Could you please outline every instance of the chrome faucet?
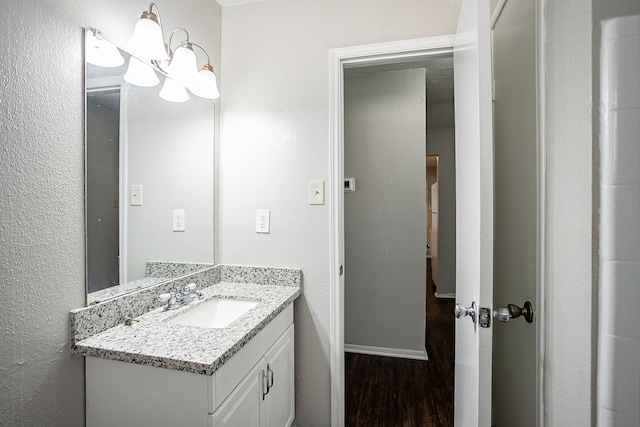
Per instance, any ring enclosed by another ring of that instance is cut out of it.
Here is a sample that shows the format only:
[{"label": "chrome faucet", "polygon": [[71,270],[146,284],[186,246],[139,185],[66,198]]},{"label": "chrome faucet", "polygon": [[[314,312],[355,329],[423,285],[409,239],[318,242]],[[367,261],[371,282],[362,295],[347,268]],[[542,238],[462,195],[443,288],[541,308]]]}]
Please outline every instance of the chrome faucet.
[{"label": "chrome faucet", "polygon": [[203,300],[204,296],[201,291],[195,289],[197,284],[191,283],[186,285],[181,289],[177,287],[169,293],[159,295],[158,299],[162,302],[167,302],[165,309],[170,310],[176,309],[185,305],[193,301],[196,297]]}]

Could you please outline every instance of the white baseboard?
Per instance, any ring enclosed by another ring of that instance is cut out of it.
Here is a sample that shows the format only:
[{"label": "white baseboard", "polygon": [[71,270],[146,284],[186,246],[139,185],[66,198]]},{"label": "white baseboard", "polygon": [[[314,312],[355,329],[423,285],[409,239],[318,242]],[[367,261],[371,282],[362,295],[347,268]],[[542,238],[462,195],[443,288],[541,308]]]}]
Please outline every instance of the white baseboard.
[{"label": "white baseboard", "polygon": [[445,298],[454,299],[456,298],[456,294],[455,292],[451,293],[441,293],[435,292],[434,295],[438,298]]},{"label": "white baseboard", "polygon": [[426,349],[422,350],[414,350],[367,346],[348,344],[344,344],[344,348],[345,352],[373,355],[391,357],[403,358],[407,359],[428,360],[428,355]]}]

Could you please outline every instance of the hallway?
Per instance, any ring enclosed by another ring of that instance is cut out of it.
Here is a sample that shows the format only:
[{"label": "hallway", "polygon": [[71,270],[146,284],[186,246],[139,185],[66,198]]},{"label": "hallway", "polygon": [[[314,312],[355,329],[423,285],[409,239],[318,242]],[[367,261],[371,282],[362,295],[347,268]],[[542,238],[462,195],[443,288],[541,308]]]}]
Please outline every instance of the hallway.
[{"label": "hallway", "polygon": [[438,299],[434,297],[435,286],[432,281],[430,267],[427,271],[427,349],[429,360],[425,361],[346,353],[346,426],[351,427],[365,426],[370,427],[447,427],[453,425],[454,333],[453,299]]}]

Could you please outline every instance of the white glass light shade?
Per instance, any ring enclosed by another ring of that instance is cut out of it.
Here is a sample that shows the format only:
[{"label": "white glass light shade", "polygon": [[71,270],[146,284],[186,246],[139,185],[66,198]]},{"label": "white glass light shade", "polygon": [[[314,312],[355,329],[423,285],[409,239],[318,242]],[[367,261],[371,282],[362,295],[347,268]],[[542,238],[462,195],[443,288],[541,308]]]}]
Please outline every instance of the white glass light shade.
[{"label": "white glass light shade", "polygon": [[115,45],[101,37],[95,30],[89,30],[86,34],[86,43],[85,45],[86,61],[94,65],[105,67],[118,67],[124,63],[124,59]]},{"label": "white glass light shade", "polygon": [[183,44],[177,48],[173,54],[171,59],[167,68],[167,73],[173,78],[187,85],[193,84],[198,76],[198,69],[195,54],[190,46]]},{"label": "white glass light shade", "polygon": [[140,20],[137,22],[132,35],[125,47],[128,52],[135,56],[155,60],[165,60],[169,58],[165,47],[161,28],[157,21],[153,13],[145,12]]},{"label": "white glass light shade", "polygon": [[124,80],[131,84],[136,86],[151,87],[155,86],[160,82],[154,70],[150,66],[145,64],[136,58],[132,56],[129,61],[129,66],[124,76]]},{"label": "white glass light shade", "polygon": [[190,91],[196,96],[207,99],[216,99],[220,97],[220,94],[217,87],[217,80],[212,67],[206,64],[198,74],[198,76],[194,84],[190,87]]},{"label": "white glass light shade", "polygon": [[165,77],[164,84],[159,94],[160,97],[168,101],[173,102],[184,102],[190,99],[190,98],[184,86],[181,84],[168,77]]}]

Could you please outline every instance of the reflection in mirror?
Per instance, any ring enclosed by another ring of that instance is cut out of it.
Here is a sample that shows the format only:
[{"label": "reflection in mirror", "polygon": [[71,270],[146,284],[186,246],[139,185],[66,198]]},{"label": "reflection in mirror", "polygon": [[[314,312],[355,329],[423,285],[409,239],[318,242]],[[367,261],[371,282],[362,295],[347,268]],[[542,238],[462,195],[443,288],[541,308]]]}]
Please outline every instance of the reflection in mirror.
[{"label": "reflection in mirror", "polygon": [[119,50],[124,62],[118,66],[98,66],[91,63],[90,44],[87,40],[86,65],[86,194],[87,301],[91,304],[207,267],[214,261],[213,224],[214,104],[192,95],[188,101],[180,103],[167,102],[159,96],[160,87],[138,87],[124,81],[123,77],[129,62],[129,54]]}]

